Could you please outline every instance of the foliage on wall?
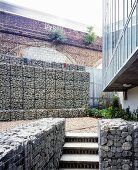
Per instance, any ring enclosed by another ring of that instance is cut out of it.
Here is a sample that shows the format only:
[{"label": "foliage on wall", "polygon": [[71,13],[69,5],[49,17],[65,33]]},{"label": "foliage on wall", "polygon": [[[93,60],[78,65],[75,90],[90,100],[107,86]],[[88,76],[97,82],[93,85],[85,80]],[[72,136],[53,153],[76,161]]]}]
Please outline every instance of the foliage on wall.
[{"label": "foliage on wall", "polygon": [[50,39],[53,43],[58,43],[56,44],[60,43],[64,43],[65,41],[65,34],[63,30],[61,29],[54,29],[56,30],[52,30],[49,35]]},{"label": "foliage on wall", "polygon": [[84,43],[85,45],[89,45],[93,43],[94,41],[95,43],[96,37],[96,36],[94,32],[93,31],[93,27],[91,26],[87,28],[87,32],[84,37]]}]

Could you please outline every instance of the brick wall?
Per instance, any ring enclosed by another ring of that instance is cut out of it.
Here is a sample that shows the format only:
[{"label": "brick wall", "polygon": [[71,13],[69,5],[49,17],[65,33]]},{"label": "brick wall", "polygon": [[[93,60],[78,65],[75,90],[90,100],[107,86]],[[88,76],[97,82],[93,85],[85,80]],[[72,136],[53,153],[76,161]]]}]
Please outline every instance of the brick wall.
[{"label": "brick wall", "polygon": [[88,66],[93,66],[102,56],[101,51],[102,51],[101,47],[102,45],[101,38],[97,37],[96,41],[94,44],[87,46],[84,45],[83,41],[84,33],[66,28],[62,28],[65,32],[66,36],[66,40],[64,44],[54,45],[49,41],[49,32],[51,29],[60,28],[60,27],[50,24],[39,21],[38,21],[15,15],[6,13],[0,13],[1,20],[2,26],[0,35],[1,37],[1,45],[0,52],[5,54],[10,54],[22,57],[24,50],[29,47],[48,47],[53,48],[64,55],[66,55],[68,59],[67,58],[67,63],[71,63],[83,65]]}]

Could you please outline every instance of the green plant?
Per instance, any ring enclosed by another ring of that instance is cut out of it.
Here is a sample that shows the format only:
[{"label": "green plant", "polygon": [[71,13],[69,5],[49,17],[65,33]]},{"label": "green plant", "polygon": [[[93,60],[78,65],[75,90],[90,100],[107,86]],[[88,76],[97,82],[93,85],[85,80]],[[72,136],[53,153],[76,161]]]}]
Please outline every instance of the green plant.
[{"label": "green plant", "polygon": [[89,45],[93,43],[96,39],[96,36],[94,32],[93,31],[93,27],[92,26],[87,28],[87,32],[84,37],[84,41],[85,45]]},{"label": "green plant", "polygon": [[121,107],[120,101],[118,96],[114,96],[113,98],[112,105],[113,108],[117,108],[120,109]]},{"label": "green plant", "polygon": [[112,100],[112,117],[115,118],[122,118],[124,114],[124,110],[123,112],[122,107],[118,96],[114,96]]},{"label": "green plant", "polygon": [[112,111],[111,113],[109,109],[103,109],[101,110],[100,110],[102,117],[107,119],[111,119],[112,117]]},{"label": "green plant", "polygon": [[91,108],[93,109],[89,109],[88,113],[90,117],[99,117],[97,118],[102,117],[100,112],[101,111],[95,108]]},{"label": "green plant", "polygon": [[51,41],[55,43],[63,43],[65,40],[65,36],[63,30],[57,29],[59,30],[54,30],[50,32],[49,36]]}]

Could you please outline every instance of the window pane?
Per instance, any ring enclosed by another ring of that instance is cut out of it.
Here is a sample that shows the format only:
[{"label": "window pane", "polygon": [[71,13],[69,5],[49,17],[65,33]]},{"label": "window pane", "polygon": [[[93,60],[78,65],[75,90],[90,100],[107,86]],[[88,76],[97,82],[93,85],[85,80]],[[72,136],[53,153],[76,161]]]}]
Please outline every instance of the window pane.
[{"label": "window pane", "polygon": [[132,20],[132,52],[135,50],[136,46],[136,8],[133,13]]},{"label": "window pane", "polygon": [[120,33],[123,28],[123,0],[119,0],[119,35]]},{"label": "window pane", "polygon": [[127,30],[128,34],[128,57],[131,53],[131,19],[128,26],[128,30],[127,28],[128,32]]},{"label": "window pane", "polygon": [[128,16],[129,16],[131,9],[131,4],[132,6],[131,1],[133,0],[128,0]]}]

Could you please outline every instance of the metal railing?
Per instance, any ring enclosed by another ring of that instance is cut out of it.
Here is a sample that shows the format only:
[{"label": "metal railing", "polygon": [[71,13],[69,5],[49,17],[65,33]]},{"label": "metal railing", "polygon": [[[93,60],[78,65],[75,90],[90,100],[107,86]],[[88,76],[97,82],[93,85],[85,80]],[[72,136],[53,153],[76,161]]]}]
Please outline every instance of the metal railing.
[{"label": "metal railing", "polygon": [[[129,16],[124,27],[124,28],[121,33],[115,48],[112,55],[111,59],[107,67],[104,71],[103,78],[103,88],[104,90],[115,77],[118,73],[125,65],[128,61],[133,55],[138,48],[138,40],[137,33],[138,26],[137,19],[138,7],[138,3],[136,0],[132,8]],[[132,21],[134,12],[136,12],[136,25],[132,26]],[[133,37],[132,36],[132,31],[135,31]],[[133,38],[133,42],[132,40]],[[134,40],[135,38],[135,42]]]}]

